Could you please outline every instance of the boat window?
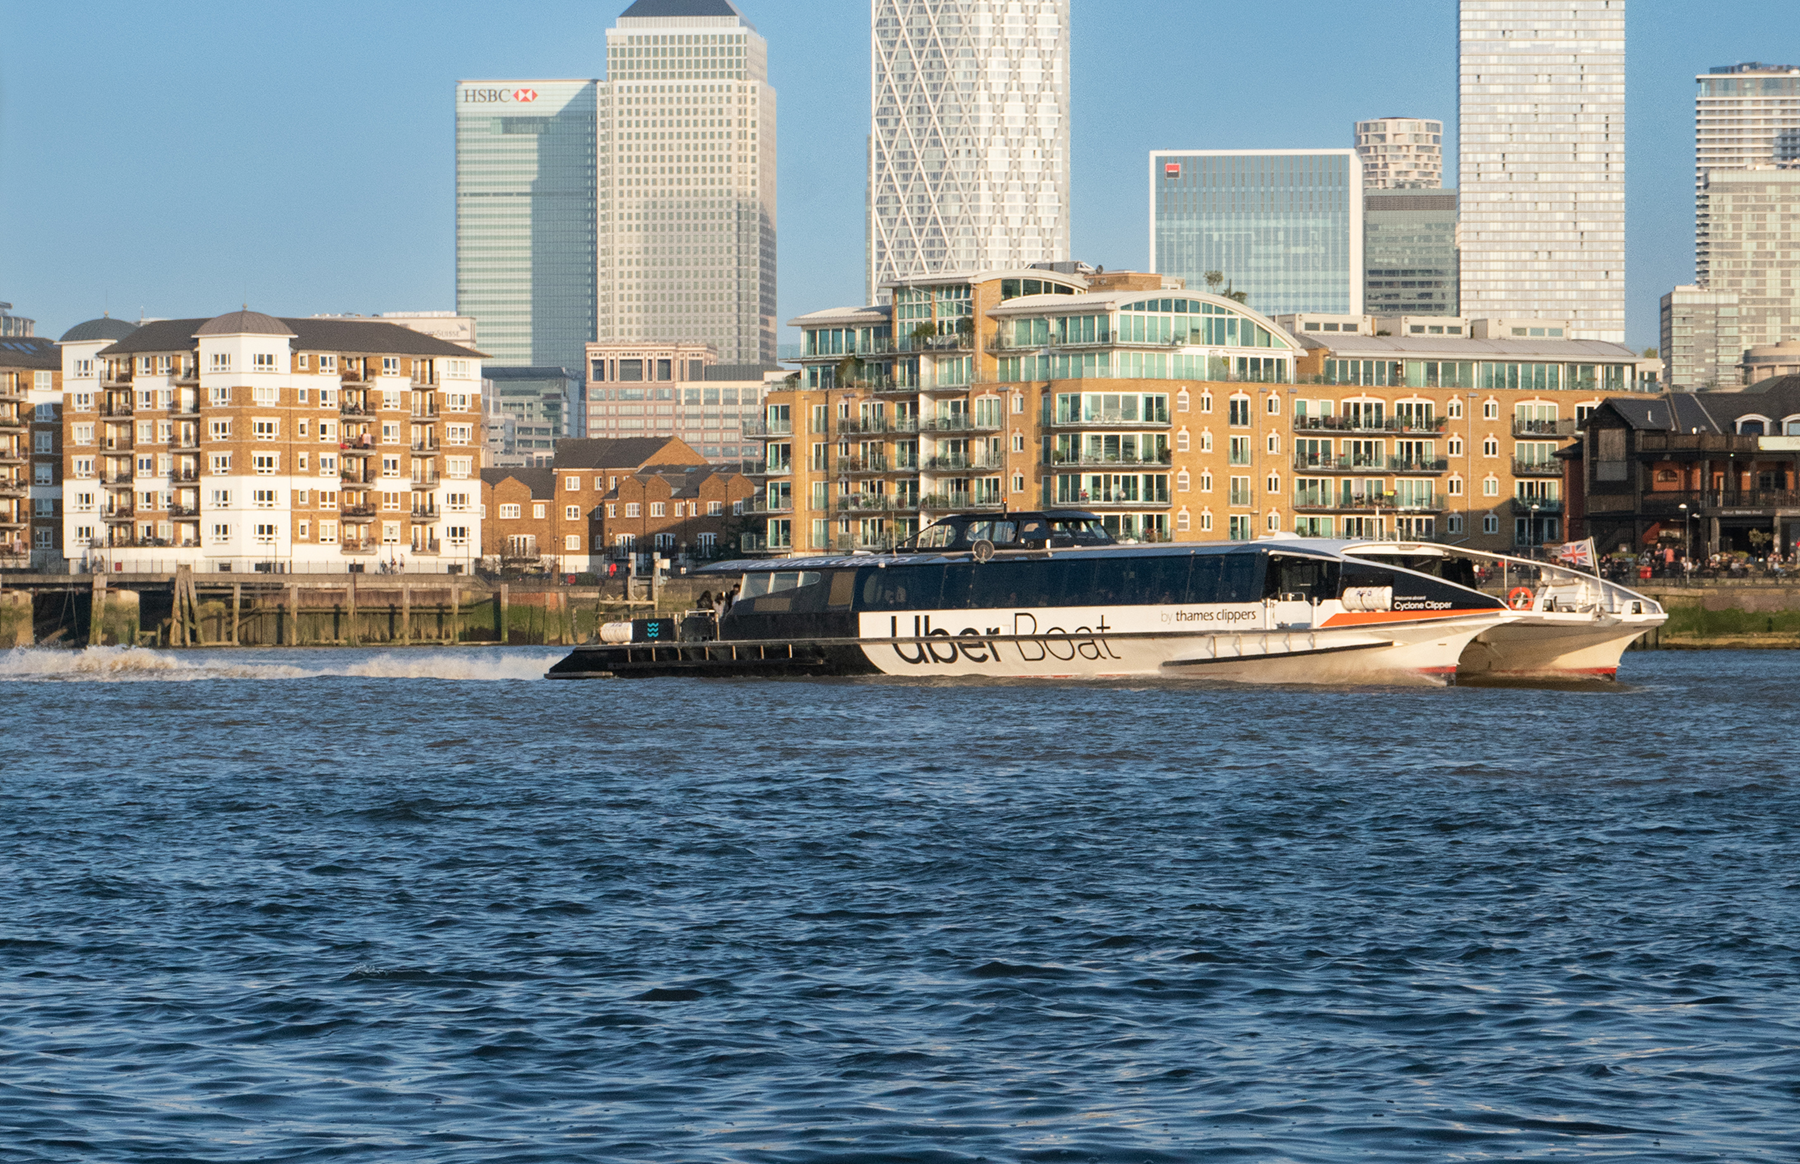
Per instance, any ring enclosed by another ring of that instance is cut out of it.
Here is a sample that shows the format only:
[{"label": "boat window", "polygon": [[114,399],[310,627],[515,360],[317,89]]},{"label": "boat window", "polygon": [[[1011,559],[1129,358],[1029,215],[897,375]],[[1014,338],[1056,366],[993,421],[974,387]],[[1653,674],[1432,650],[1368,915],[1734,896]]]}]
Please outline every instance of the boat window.
[{"label": "boat window", "polygon": [[966,543],[972,545],[976,540],[987,539],[997,546],[1008,545],[1014,541],[1018,524],[1011,521],[977,521],[969,524],[966,528],[964,539]]},{"label": "boat window", "polygon": [[828,604],[831,608],[844,609],[850,607],[854,599],[856,575],[854,571],[848,570],[831,572]]},{"label": "boat window", "polygon": [[939,566],[866,568],[860,573],[859,609],[876,611],[977,609],[994,610],[1122,605],[1167,605],[1256,602],[1262,595],[1265,557],[1256,553],[1194,555],[1183,553],[1124,557],[1065,556],[1026,561],[957,562]]},{"label": "boat window", "polygon": [[1324,601],[1337,597],[1338,564],[1333,560],[1272,555],[1268,566],[1265,597],[1283,601]]},{"label": "boat window", "polygon": [[1042,519],[1036,518],[1025,519],[1021,524],[1018,535],[1021,540],[1028,542],[1040,542],[1045,540],[1050,536],[1048,524]]},{"label": "boat window", "polygon": [[757,597],[769,593],[771,575],[764,572],[758,572],[744,575],[739,588],[739,598],[744,599]]},{"label": "boat window", "polygon": [[818,584],[823,581],[823,573],[816,571],[801,572],[793,571],[772,572],[761,572],[744,575],[740,587],[739,598],[752,598]]},{"label": "boat window", "polygon": [[1192,604],[1243,603],[1259,601],[1263,588],[1263,576],[1266,559],[1261,553],[1195,555],[1189,582],[1188,602]]},{"label": "boat window", "polygon": [[1058,545],[1106,545],[1115,544],[1114,540],[1105,530],[1098,519],[1085,519],[1055,519],[1051,521],[1054,543]]},{"label": "boat window", "polygon": [[956,541],[957,528],[950,522],[942,521],[930,526],[919,534],[915,544],[920,549],[946,549]]}]

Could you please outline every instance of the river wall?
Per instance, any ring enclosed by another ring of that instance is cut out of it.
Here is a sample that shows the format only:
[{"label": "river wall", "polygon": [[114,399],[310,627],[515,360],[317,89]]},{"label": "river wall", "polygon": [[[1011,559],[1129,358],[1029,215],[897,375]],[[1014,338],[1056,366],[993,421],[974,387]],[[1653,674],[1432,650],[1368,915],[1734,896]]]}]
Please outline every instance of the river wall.
[{"label": "river wall", "polygon": [[647,581],[639,581],[630,599],[622,581],[589,587],[499,584],[442,575],[320,584],[316,578],[295,586],[250,581],[229,590],[216,582],[198,591],[190,609],[184,609],[176,586],[162,582],[94,587],[84,578],[14,590],[0,577],[0,650],[36,645],[243,646],[361,646],[474,644],[565,645],[596,641],[601,623],[692,610],[702,592],[717,584],[685,578],[666,579],[652,601]]},{"label": "river wall", "polygon": [[1663,605],[1669,616],[1666,624],[1640,641],[1640,649],[1800,649],[1800,586],[1760,581],[1744,582],[1718,581],[1695,585],[1665,586],[1649,583],[1637,587]]}]

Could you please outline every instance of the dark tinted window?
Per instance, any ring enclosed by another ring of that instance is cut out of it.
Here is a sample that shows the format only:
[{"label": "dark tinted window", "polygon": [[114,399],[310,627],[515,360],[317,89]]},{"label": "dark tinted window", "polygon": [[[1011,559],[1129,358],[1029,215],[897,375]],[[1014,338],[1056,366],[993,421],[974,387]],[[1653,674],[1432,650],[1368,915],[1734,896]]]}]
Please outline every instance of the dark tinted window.
[{"label": "dark tinted window", "polygon": [[858,582],[858,609],[873,611],[935,609],[1028,608],[1033,607],[1254,602],[1262,598],[1265,556],[1259,552],[1228,554],[1177,554],[1119,558],[1069,554],[1048,558],[863,569]]}]

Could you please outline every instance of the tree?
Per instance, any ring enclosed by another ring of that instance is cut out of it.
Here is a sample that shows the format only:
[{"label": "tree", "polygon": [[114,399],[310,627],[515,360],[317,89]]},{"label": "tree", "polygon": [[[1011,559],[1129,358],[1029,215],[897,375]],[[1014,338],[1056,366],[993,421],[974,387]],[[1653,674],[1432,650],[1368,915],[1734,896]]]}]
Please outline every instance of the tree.
[{"label": "tree", "polygon": [[1653,346],[1645,348],[1642,353],[1643,358],[1657,358],[1659,355],[1659,349]]},{"label": "tree", "polygon": [[840,387],[848,387],[859,383],[861,379],[861,363],[854,354],[848,354],[836,366],[836,384]]},{"label": "tree", "polygon": [[1225,284],[1225,276],[1221,271],[1213,270],[1204,273],[1203,278],[1207,286],[1208,291],[1214,294],[1220,294],[1220,288]]},{"label": "tree", "polygon": [[929,322],[919,322],[912,330],[910,334],[914,347],[921,348],[929,346],[929,342],[935,335],[935,326]]}]

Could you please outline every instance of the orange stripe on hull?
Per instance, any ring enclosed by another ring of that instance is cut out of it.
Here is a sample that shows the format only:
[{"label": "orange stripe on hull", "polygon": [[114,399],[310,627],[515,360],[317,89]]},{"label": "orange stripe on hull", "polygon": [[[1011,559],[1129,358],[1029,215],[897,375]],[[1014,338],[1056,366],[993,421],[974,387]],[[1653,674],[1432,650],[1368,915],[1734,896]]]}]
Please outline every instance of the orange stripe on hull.
[{"label": "orange stripe on hull", "polygon": [[1341,613],[1333,615],[1321,625],[1325,627],[1332,627],[1409,622],[1497,613],[1497,608],[1473,608],[1431,611],[1404,611]]}]

